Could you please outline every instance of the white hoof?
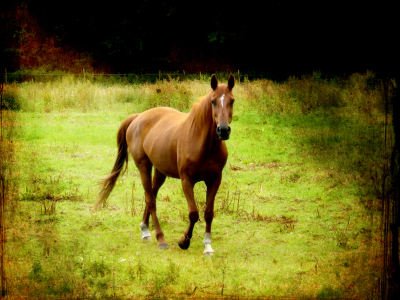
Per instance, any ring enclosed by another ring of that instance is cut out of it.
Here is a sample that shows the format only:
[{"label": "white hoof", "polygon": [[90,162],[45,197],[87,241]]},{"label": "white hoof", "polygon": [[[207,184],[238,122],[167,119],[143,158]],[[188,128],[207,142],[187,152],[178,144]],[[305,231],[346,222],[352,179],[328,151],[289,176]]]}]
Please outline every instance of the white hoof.
[{"label": "white hoof", "polygon": [[142,234],[142,239],[146,241],[147,241],[151,240],[151,236],[150,231],[146,225],[145,223],[141,223],[140,226]]},{"label": "white hoof", "polygon": [[205,238],[203,242],[204,247],[204,251],[203,254],[209,256],[214,254],[214,251],[211,246],[211,234],[206,232],[205,234]]},{"label": "white hoof", "polygon": [[204,249],[205,247],[203,254],[207,256],[210,256],[214,254],[214,250],[212,249],[211,244],[204,244]]}]

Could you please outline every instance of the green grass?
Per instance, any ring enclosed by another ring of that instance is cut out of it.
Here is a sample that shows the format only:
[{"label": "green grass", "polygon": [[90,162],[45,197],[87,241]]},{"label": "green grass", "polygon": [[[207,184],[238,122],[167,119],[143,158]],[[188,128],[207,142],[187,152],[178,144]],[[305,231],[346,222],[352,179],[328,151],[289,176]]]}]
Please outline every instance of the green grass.
[{"label": "green grass", "polygon": [[[281,84],[266,81],[245,82],[234,88],[236,98],[231,138],[227,143],[229,155],[221,186],[216,198],[212,237],[215,256],[202,257],[205,224],[202,214],[195,228],[190,249],[182,251],[176,243],[188,224],[187,204],[178,180],[168,179],[159,192],[158,213],[163,230],[170,247],[167,251],[158,250],[155,238],[148,243],[142,241],[139,227],[144,207],[144,194],[138,173],[130,159],[128,173],[120,178],[109,199],[107,208],[94,214],[91,210],[99,190],[98,182],[110,172],[116,156],[116,135],[120,122],[132,112],[139,112],[151,107],[166,105],[188,111],[193,102],[209,90],[209,81],[166,81],[153,84],[108,84],[70,79],[45,83],[25,83],[9,85],[6,92],[19,102],[20,111],[16,113],[20,131],[14,140],[16,166],[14,177],[18,184],[10,204],[7,224],[8,294],[17,297],[39,298],[142,297],[148,298],[191,297],[208,297],[293,296],[311,298],[370,297],[376,293],[379,275],[380,199],[376,189],[382,186],[380,179],[386,172],[383,166],[391,144],[384,148],[383,128],[385,117],[382,110],[379,91],[364,88],[371,74],[359,75],[356,82],[354,74],[343,86],[316,78],[291,79]],[[202,213],[205,205],[205,185],[199,182],[194,189],[198,206]]]}]

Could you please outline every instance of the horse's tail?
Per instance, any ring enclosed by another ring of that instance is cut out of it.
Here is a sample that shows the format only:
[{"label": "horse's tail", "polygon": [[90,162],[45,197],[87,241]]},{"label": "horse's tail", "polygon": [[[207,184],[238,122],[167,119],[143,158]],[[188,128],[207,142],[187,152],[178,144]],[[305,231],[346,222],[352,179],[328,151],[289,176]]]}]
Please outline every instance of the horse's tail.
[{"label": "horse's tail", "polygon": [[[103,203],[103,207],[106,200],[113,189],[116,183],[119,176],[124,174],[127,169],[128,165],[128,147],[126,139],[126,132],[128,128],[131,123],[139,114],[133,114],[124,120],[121,124],[117,134],[118,154],[112,170],[109,176],[102,180],[101,183],[102,187],[98,197],[98,199],[94,207],[95,212]],[[123,168],[125,163],[125,169]]]}]

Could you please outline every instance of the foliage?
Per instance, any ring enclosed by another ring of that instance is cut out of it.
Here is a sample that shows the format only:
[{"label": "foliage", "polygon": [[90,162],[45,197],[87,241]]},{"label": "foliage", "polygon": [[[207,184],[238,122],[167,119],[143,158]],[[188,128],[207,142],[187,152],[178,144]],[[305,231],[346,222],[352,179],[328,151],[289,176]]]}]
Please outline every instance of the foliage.
[{"label": "foliage", "polygon": [[18,97],[18,95],[15,95],[14,90],[13,88],[10,88],[3,91],[2,98],[1,108],[0,109],[7,110],[20,110],[20,105]]},{"label": "foliage", "polygon": [[69,71],[72,72],[82,71],[83,67],[87,70],[93,70],[92,64],[94,60],[87,54],[79,53],[72,48],[60,44],[56,37],[48,32],[38,20],[35,14],[30,11],[26,2],[19,5],[10,5],[6,15],[7,22],[5,22],[6,32],[5,38],[6,50],[6,69],[10,70],[33,69],[39,68],[42,74],[49,72]]},{"label": "foliage", "polygon": [[[395,48],[390,46],[396,25],[395,7],[379,3],[364,6],[361,14],[356,6],[344,10],[340,3],[325,3],[318,6],[308,3],[281,1],[230,3],[217,2],[212,4],[199,5],[194,9],[181,0],[169,1],[137,0],[133,2],[101,0],[94,6],[90,3],[72,0],[66,5],[56,1],[44,3],[37,0],[11,0],[4,3],[5,44],[6,66],[9,71],[40,66],[45,66],[50,70],[58,69],[79,71],[83,68],[100,72],[111,70],[121,73],[166,70],[185,70],[190,73],[213,72],[230,69],[267,71],[273,74],[301,74],[321,67],[338,72],[364,72],[366,68],[378,69],[393,66],[393,59],[396,55]],[[316,25],[324,30],[317,40],[311,33]],[[342,41],[347,39],[347,49],[353,49],[351,55],[343,50]],[[364,16],[377,21],[372,24],[364,22]],[[389,47],[382,47],[374,39],[388,43]],[[303,32],[298,28],[298,24],[303,24]],[[342,22],[335,22],[338,15]],[[325,14],[328,9],[332,14]]]}]

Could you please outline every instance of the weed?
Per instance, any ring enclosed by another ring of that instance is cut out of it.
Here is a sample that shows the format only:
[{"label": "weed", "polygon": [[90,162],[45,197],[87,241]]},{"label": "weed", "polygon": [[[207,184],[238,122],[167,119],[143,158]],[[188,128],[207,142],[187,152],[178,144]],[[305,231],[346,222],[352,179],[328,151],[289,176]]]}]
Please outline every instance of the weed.
[{"label": "weed", "polygon": [[43,201],[43,206],[41,212],[44,215],[52,215],[56,213],[56,202],[52,201]]},{"label": "weed", "polygon": [[177,282],[180,276],[180,269],[179,267],[174,261],[170,260],[169,261],[165,276],[167,282],[168,282],[171,284],[173,284]]},{"label": "weed", "polygon": [[83,271],[83,277],[90,276],[94,278],[96,278],[99,276],[103,278],[107,275],[111,273],[111,269],[104,263],[104,259],[103,258],[101,262],[96,261],[88,263],[82,271]]},{"label": "weed", "polygon": [[284,174],[281,174],[281,177],[280,181],[281,183],[285,183],[289,182],[290,183],[294,183],[299,180],[301,176],[299,174],[293,173],[289,173],[288,175]]},{"label": "weed", "polygon": [[177,282],[179,278],[179,268],[175,263],[170,260],[166,270],[162,271],[158,270],[154,275],[153,283],[152,287],[149,291],[149,296],[154,299],[164,298],[168,292],[167,289],[168,286],[177,283]]},{"label": "weed", "polygon": [[[44,205],[44,210],[46,213],[46,202],[69,201],[82,201],[82,196],[79,191],[79,185],[69,185],[69,186],[65,184],[65,178],[60,174],[56,177],[49,176],[47,177],[43,177],[33,174],[28,180],[24,190],[20,193],[20,200],[25,201],[43,201]],[[53,204],[54,208],[55,210],[55,204]]]},{"label": "weed", "polygon": [[35,261],[32,266],[32,268],[29,274],[29,278],[37,282],[40,282],[46,279],[42,266],[40,261]]},{"label": "weed", "polygon": [[280,232],[283,233],[291,233],[289,234],[293,233],[295,227],[294,222],[286,222],[281,224],[283,225],[280,228]]},{"label": "weed", "polygon": [[[352,233],[351,231],[350,218],[349,218],[346,226],[342,228],[337,228],[335,231],[335,236],[337,244],[339,247],[346,248],[347,246],[347,244],[350,238]],[[354,228],[354,223],[353,226]]]},{"label": "weed", "polygon": [[91,217],[85,220],[85,221],[82,227],[82,230],[88,231],[92,230],[97,227],[102,225],[103,224],[103,220],[99,216],[95,214],[91,214]]},{"label": "weed", "polygon": [[131,193],[131,195],[132,196],[128,197],[128,193],[126,191],[125,196],[124,209],[126,213],[127,214],[133,217],[139,214],[140,212],[136,204],[135,203],[135,186],[136,186],[134,181],[133,184]]},{"label": "weed", "polygon": [[335,299],[342,298],[343,292],[341,289],[334,289],[333,287],[329,286],[323,286],[317,293],[316,297],[319,299]]},{"label": "weed", "polygon": [[139,258],[137,263],[136,270],[136,275],[139,279],[141,282],[144,278],[145,280],[146,273],[147,275],[147,270],[145,265],[141,259]]}]

